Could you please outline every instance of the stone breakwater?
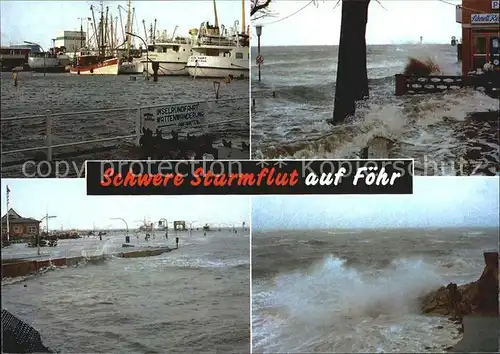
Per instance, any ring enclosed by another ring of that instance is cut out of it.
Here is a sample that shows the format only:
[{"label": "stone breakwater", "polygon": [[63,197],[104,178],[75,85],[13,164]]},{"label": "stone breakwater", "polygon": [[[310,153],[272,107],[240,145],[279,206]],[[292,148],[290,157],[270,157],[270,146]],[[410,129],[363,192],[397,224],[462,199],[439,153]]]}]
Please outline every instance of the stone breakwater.
[{"label": "stone breakwater", "polygon": [[[94,263],[103,261],[111,255],[99,255],[100,256],[90,256],[86,257],[82,256],[74,257],[68,257],[45,259],[22,259],[4,260],[2,263],[2,278],[8,278],[19,277],[37,273],[45,269],[56,267],[75,266],[82,263]],[[174,249],[167,247],[163,247],[161,248],[151,248],[122,252],[112,255],[113,256],[124,258],[132,258],[156,256],[174,250]]]}]

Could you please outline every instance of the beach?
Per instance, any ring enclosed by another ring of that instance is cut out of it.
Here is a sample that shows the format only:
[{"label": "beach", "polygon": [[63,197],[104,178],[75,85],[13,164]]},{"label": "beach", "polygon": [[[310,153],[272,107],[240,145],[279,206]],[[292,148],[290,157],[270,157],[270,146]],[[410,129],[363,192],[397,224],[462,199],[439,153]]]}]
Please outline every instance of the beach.
[{"label": "beach", "polygon": [[[2,283],[3,307],[38,330],[45,345],[57,352],[102,353],[107,352],[168,353],[196,351],[208,352],[248,353],[250,344],[249,239],[248,231],[223,229],[208,232],[204,235],[203,231],[170,232],[168,241],[160,231],[149,241],[131,236],[131,244],[137,247],[152,246],[168,246],[175,249],[175,236],[180,238],[179,249],[155,257],[135,258],[120,258],[112,256],[124,241],[124,233],[116,232],[103,236],[103,242],[94,237],[71,240],[60,240],[58,245],[52,249],[42,248],[42,253],[50,253],[54,256],[84,254],[88,256],[109,255],[104,262],[50,270],[42,274],[19,278],[4,279]],[[33,249],[23,249],[20,244],[2,250],[2,254],[9,254],[13,257],[27,257]],[[130,251],[135,248],[122,248],[121,251]]]},{"label": "beach", "polygon": [[483,250],[498,248],[498,229],[467,229],[401,229],[346,229],[254,232],[252,240],[253,275],[252,314],[253,341],[252,345],[254,352],[446,352],[461,340],[460,326],[444,317],[422,315],[419,298],[451,282],[460,284],[476,281],[484,268]]}]

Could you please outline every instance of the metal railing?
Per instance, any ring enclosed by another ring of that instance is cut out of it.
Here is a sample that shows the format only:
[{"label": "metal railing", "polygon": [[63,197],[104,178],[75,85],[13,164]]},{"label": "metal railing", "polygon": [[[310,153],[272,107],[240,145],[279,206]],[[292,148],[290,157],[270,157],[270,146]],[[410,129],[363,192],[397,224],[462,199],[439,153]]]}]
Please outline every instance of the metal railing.
[{"label": "metal railing", "polygon": [[[41,120],[45,121],[45,140],[43,145],[10,150],[1,152],[1,156],[36,151],[47,151],[46,161],[53,161],[53,150],[58,148],[79,146],[84,145],[114,141],[132,140],[136,146],[139,146],[139,140],[141,136],[141,109],[154,108],[165,106],[169,104],[159,104],[155,105],[143,106],[139,105],[135,108],[122,108],[102,109],[72,112],[56,113],[50,110],[46,110],[44,114],[2,118],[0,122],[2,126],[8,123],[19,123],[24,130],[24,121]],[[53,144],[53,124],[54,118],[65,117],[72,119],[84,115],[91,115],[107,113],[118,113],[134,111],[135,109],[135,134],[123,135],[72,142]],[[241,100],[245,103],[247,108],[249,105],[249,97],[235,97],[237,98],[213,99],[196,101],[184,102],[180,104],[213,103],[220,103],[232,101]],[[207,119],[206,126],[207,130],[211,130],[211,127],[237,122],[243,122],[242,116],[237,118],[211,121]],[[249,114],[246,114],[244,118],[248,119]],[[175,105],[180,103],[171,103]],[[2,137],[2,146],[4,140]]]}]

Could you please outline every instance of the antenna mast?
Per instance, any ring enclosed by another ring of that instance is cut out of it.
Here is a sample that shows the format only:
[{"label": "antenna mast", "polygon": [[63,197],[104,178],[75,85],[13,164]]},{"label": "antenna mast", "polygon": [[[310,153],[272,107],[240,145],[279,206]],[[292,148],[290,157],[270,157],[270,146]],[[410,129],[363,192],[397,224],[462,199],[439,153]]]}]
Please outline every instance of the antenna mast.
[{"label": "antenna mast", "polygon": [[[132,33],[133,32],[131,28],[131,0],[128,0],[127,9],[127,17],[126,32]],[[130,57],[130,36],[131,35],[127,34],[126,46],[127,52],[127,57]]]},{"label": "antenna mast", "polygon": [[215,17],[215,26],[218,30],[219,29],[219,25],[217,11],[216,4],[216,0],[213,0],[214,11]]},{"label": "antenna mast", "polygon": [[242,0],[242,31],[241,31],[244,35],[245,33],[245,26],[246,28],[245,23],[245,0]]}]

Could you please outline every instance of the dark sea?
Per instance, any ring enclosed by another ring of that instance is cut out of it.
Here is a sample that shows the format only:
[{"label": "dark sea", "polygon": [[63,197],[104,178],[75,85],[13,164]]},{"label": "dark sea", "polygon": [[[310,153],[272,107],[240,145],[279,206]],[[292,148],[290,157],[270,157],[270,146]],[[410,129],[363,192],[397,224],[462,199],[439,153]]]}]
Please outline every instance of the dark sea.
[{"label": "dark sea", "polygon": [[[106,109],[125,108],[119,112],[110,112],[75,114],[53,118],[52,127],[52,144],[60,144],[130,135],[135,134],[137,107],[211,100],[215,99],[214,80],[208,79],[192,79],[188,77],[159,77],[158,82],[146,81],[143,76],[135,76],[136,80],[132,81],[128,75],[106,76],[80,76],[68,74],[48,74],[45,78],[43,73],[20,72],[17,87],[13,86],[12,73],[1,73],[1,104],[0,113],[1,119],[33,115],[45,115],[48,109],[54,114]],[[234,146],[240,146],[242,142],[249,143],[249,80],[234,80],[229,84],[221,83],[219,91],[220,102],[209,102],[206,114],[209,123],[228,120],[236,120],[230,123],[210,125],[217,139],[216,144],[220,145],[223,138],[232,142]],[[46,127],[44,117],[27,120],[1,121],[1,142],[3,152],[41,146],[45,145]],[[131,139],[123,140],[95,143],[54,149],[54,156],[70,160],[100,159],[124,159],[137,158],[138,154]],[[20,169],[16,162],[34,159],[35,151],[2,155],[3,163],[8,169],[3,171],[3,175],[16,176],[20,174]],[[235,100],[222,101],[231,98]],[[14,163],[14,167],[8,167]]]},{"label": "dark sea", "polygon": [[[56,352],[67,353],[250,353],[250,280],[249,233],[239,229],[237,235],[227,230],[208,232],[205,237],[201,231],[170,233],[170,240],[153,240],[149,243],[175,246],[175,236],[180,236],[180,249],[156,257],[136,258],[124,258],[110,257],[104,262],[52,270],[40,275],[2,280],[2,307],[31,325],[41,333],[44,344]],[[117,245],[123,244],[124,235],[111,235],[101,241],[94,239],[63,240],[49,252],[73,252],[78,248],[88,256],[107,254]],[[13,254],[19,254],[20,250],[14,247]],[[136,238],[132,236],[132,244],[136,245]],[[2,253],[9,252],[10,248],[2,249]]]},{"label": "dark sea", "polygon": [[[252,154],[256,157],[277,158],[281,156],[293,158],[356,158],[373,137],[384,137],[394,142],[388,153],[391,158],[415,158],[415,174],[420,175],[496,175],[499,165],[498,114],[491,114],[489,119],[468,119],[468,113],[499,111],[499,101],[473,89],[464,89],[453,92],[405,97],[395,97],[395,74],[402,73],[409,57],[433,59],[439,66],[443,75],[460,75],[461,64],[457,62],[456,48],[449,45],[425,45],[387,45],[367,46],[367,58],[370,98],[358,104],[356,116],[341,125],[333,127],[325,122],[333,117],[333,109],[338,51],[338,46],[308,46],[262,47],[261,52],[265,59],[261,71],[262,80],[258,82],[257,66],[252,62],[252,99],[256,100],[252,111]],[[256,57],[257,49],[252,47],[252,58]]]},{"label": "dark sea", "polygon": [[412,229],[362,230],[333,229],[321,230],[252,232],[252,346],[254,352],[265,353],[304,352],[361,352],[372,353],[395,352],[443,352],[461,339],[457,326],[445,318],[421,315],[417,298],[451,282],[461,284],[479,279],[484,267],[483,251],[498,249],[498,229]]}]

